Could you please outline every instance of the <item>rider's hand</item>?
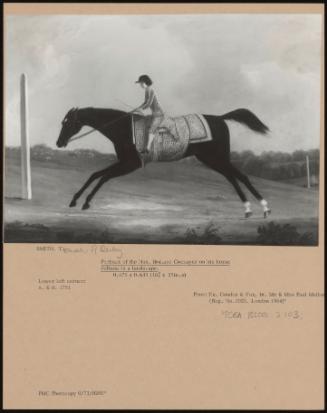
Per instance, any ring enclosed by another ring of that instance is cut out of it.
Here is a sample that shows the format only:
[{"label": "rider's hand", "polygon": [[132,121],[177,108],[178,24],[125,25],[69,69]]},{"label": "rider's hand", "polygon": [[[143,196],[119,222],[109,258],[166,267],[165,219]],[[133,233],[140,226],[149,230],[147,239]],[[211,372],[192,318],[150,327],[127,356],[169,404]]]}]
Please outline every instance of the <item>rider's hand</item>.
[{"label": "rider's hand", "polygon": [[139,108],[138,108],[133,112],[140,115],[144,115],[144,113],[143,109]]}]

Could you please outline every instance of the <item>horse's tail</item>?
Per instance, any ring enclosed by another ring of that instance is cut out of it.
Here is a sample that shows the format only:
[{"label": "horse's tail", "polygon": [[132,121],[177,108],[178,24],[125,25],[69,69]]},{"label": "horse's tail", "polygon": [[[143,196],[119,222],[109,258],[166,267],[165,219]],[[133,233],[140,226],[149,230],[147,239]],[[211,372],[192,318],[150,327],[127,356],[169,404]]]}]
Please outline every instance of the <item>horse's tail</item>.
[{"label": "horse's tail", "polygon": [[263,133],[261,134],[266,134],[269,130],[269,128],[264,124],[260,121],[260,119],[249,110],[245,109],[236,109],[236,110],[229,112],[224,115],[221,116],[222,119],[227,120],[231,120],[239,122],[245,125],[256,132]]}]

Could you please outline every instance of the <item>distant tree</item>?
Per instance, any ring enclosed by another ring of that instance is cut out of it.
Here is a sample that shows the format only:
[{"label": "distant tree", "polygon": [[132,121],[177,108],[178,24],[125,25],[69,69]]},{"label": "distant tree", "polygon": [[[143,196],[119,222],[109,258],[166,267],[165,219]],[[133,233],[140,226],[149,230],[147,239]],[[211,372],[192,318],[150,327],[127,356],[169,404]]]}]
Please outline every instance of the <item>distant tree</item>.
[{"label": "distant tree", "polygon": [[271,162],[276,161],[277,155],[278,153],[271,151],[266,151],[262,153],[261,156],[260,156],[263,161],[267,162]]},{"label": "distant tree", "polygon": [[315,160],[319,162],[320,156],[320,150],[318,149],[312,149],[308,151],[308,156],[309,156],[311,160]]},{"label": "distant tree", "polygon": [[5,152],[6,156],[11,157],[15,157],[19,155],[20,155],[20,147],[18,146],[13,146],[11,147],[7,147],[5,148]]},{"label": "distant tree", "polygon": [[247,173],[257,176],[262,176],[262,170],[264,165],[264,161],[261,159],[257,157],[255,157],[247,160],[246,167],[245,165]]},{"label": "distant tree", "polygon": [[310,170],[312,174],[319,175],[319,168],[320,164],[319,163],[319,159],[317,159],[313,158],[313,159],[314,160],[310,159]]},{"label": "distant tree", "polygon": [[44,144],[40,144],[33,146],[31,149],[31,157],[35,159],[44,159],[47,157],[52,157],[54,153],[53,149]]},{"label": "distant tree", "polygon": [[306,154],[307,153],[303,150],[297,150],[292,153],[292,160],[295,161],[301,161],[305,160]]},{"label": "distant tree", "polygon": [[246,160],[255,158],[257,156],[250,150],[246,150],[241,153],[241,157]]}]

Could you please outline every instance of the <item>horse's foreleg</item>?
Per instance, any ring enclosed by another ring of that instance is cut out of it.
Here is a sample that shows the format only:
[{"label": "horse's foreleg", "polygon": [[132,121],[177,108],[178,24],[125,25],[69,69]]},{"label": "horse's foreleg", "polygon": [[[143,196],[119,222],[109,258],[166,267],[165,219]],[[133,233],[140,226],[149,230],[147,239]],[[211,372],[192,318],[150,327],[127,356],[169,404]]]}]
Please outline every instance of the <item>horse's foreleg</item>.
[{"label": "horse's foreleg", "polygon": [[79,191],[75,193],[69,206],[71,207],[75,207],[77,201],[83,193],[94,181],[102,176],[109,170],[110,166],[102,170],[96,172],[92,174],[82,187],[81,187]]},{"label": "horse's foreleg", "polygon": [[137,169],[141,166],[139,159],[136,159],[136,161],[131,160],[131,161],[120,162],[115,164],[108,168],[108,169],[99,180],[90,193],[86,198],[85,202],[82,209],[89,209],[91,200],[94,196],[102,186],[106,182],[111,179],[117,177],[130,173]]}]

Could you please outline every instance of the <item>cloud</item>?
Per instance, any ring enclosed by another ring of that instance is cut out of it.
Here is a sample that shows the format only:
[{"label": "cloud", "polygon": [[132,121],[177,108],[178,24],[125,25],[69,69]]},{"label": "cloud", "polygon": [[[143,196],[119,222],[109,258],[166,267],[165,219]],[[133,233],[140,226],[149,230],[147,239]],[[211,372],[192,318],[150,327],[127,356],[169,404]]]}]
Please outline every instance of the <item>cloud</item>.
[{"label": "cloud", "polygon": [[176,94],[185,97],[184,103],[189,105],[192,110],[215,114],[221,114],[239,107],[246,107],[250,109],[271,126],[273,132],[269,140],[261,140],[243,127],[230,122],[232,145],[235,150],[251,149],[257,152],[264,150],[284,150],[291,151],[300,147],[307,148],[319,146],[319,124],[321,40],[321,17],[314,15],[230,15],[214,16],[210,15],[199,19],[195,16],[190,16],[182,21],[170,23],[170,28],[182,39],[190,54],[193,64],[191,69],[177,89]]},{"label": "cloud", "polygon": [[[44,16],[29,18],[16,17],[8,19],[7,54],[7,103],[6,107],[7,131],[7,142],[11,144],[19,144],[19,77],[22,72],[27,73],[29,84],[31,144],[45,142],[49,144],[54,143],[60,122],[67,110],[73,106],[123,107],[116,100],[121,99],[134,107],[144,99],[144,92],[133,83],[141,73],[149,73],[158,83],[158,91],[164,106],[169,104],[169,94],[173,85],[170,81],[172,72],[176,73],[176,81],[183,76],[189,64],[187,51],[161,26],[154,26],[144,29],[130,23],[130,19],[123,16]],[[101,150],[101,143],[97,143],[97,147]],[[81,145],[89,144],[81,141]]]},{"label": "cloud", "polygon": [[[319,142],[320,69],[321,17],[313,15],[218,15],[93,16],[10,16],[6,18],[6,144],[19,144],[19,77],[22,72],[27,73],[29,84],[31,144],[46,143],[53,146],[56,140],[61,121],[67,110],[74,106],[115,107],[126,110],[119,100],[136,107],[143,99],[143,91],[133,82],[141,73],[148,73],[153,78],[162,106],[171,115],[193,112],[221,114],[239,107],[249,107],[274,130],[271,140],[261,140],[243,127],[230,123],[233,147],[237,149],[251,149],[255,151],[280,149],[291,150],[299,146],[305,148],[317,146]],[[99,133],[75,143],[75,147],[93,147],[99,150],[113,150]]]}]

